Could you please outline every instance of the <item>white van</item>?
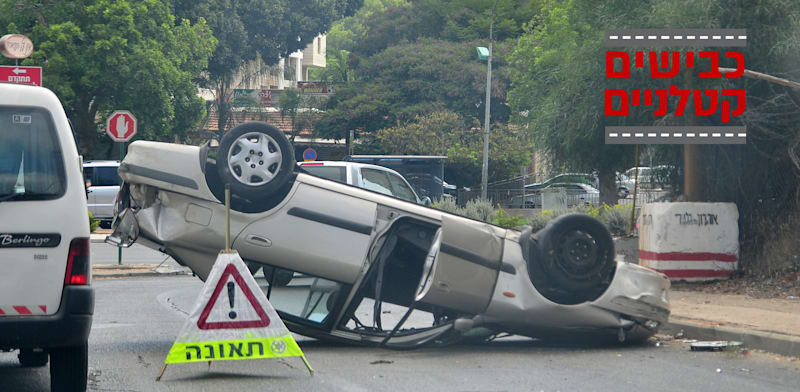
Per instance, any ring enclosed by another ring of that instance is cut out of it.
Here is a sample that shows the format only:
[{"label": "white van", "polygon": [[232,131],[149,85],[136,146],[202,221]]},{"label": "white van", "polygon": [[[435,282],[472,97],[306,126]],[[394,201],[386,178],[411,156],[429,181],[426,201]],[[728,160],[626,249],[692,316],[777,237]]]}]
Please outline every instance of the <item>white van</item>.
[{"label": "white van", "polygon": [[90,285],[91,277],[87,204],[80,161],[67,117],[57,97],[48,89],[32,86],[0,83],[0,267],[0,350],[20,350],[18,357],[22,366],[44,366],[49,360],[52,390],[82,391],[86,389],[88,362],[87,342],[91,327],[94,304],[94,292]]}]

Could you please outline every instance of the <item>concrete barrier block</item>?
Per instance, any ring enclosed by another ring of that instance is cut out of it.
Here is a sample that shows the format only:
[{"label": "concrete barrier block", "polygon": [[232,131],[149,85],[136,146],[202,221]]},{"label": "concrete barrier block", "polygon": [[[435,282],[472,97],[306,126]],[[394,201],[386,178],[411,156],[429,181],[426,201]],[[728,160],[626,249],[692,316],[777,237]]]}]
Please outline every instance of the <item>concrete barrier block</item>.
[{"label": "concrete barrier block", "polygon": [[644,205],[639,220],[639,256],[640,264],[660,271],[674,280],[701,281],[728,278],[738,267],[739,244],[738,239],[738,209],[734,203],[705,203],[684,202],[680,203],[649,203]]}]

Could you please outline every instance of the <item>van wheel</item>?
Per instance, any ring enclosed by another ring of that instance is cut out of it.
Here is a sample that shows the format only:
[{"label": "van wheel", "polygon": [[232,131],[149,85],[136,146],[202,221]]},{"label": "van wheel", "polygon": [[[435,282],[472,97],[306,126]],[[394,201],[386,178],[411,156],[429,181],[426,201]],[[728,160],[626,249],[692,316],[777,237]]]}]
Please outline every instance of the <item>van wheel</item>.
[{"label": "van wheel", "polygon": [[85,343],[79,346],[54,349],[50,354],[51,360],[50,368],[51,386],[51,391],[85,391],[87,386],[88,360],[88,344]]},{"label": "van wheel", "polygon": [[22,367],[40,367],[46,365],[48,361],[48,353],[43,351],[37,352],[32,349],[20,349],[18,356],[19,361]]},{"label": "van wheel", "polygon": [[236,195],[251,200],[259,200],[271,196],[283,186],[290,178],[294,170],[295,162],[293,148],[283,133],[272,125],[262,122],[250,122],[239,125],[225,134],[221,141],[217,159],[217,169],[222,182],[230,184],[231,192]]}]

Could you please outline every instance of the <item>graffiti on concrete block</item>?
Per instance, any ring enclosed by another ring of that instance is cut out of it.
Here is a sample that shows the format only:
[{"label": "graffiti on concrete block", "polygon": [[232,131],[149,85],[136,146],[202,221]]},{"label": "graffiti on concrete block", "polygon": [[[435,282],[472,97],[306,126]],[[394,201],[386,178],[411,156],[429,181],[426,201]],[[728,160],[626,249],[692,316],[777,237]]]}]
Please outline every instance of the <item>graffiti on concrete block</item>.
[{"label": "graffiti on concrete block", "polygon": [[704,213],[692,213],[686,212],[682,214],[678,213],[674,214],[677,218],[680,225],[693,225],[698,226],[715,225],[719,225],[718,218],[718,214]]}]

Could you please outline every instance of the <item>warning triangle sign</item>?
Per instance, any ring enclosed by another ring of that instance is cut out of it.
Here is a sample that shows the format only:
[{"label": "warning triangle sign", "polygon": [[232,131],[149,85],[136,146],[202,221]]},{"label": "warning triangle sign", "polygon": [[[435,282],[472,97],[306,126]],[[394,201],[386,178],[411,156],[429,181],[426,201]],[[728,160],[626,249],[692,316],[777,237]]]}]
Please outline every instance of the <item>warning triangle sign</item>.
[{"label": "warning triangle sign", "polygon": [[298,356],[308,365],[304,355],[291,334],[265,296],[239,255],[235,251],[219,254],[194,307],[165,360],[165,365],[172,363],[202,362]]},{"label": "warning triangle sign", "polygon": [[[213,329],[238,329],[264,327],[269,326],[270,320],[263,308],[238,271],[233,264],[227,264],[208,302],[203,309],[197,323],[198,328],[202,330]],[[215,314],[223,314],[223,321],[208,321],[213,310]],[[246,310],[253,312],[258,316],[253,320],[247,320],[242,317]],[[237,291],[245,294],[238,297],[246,300],[243,309],[241,299],[237,304],[236,297]],[[219,301],[220,295],[224,290],[227,294],[227,301]]]}]

